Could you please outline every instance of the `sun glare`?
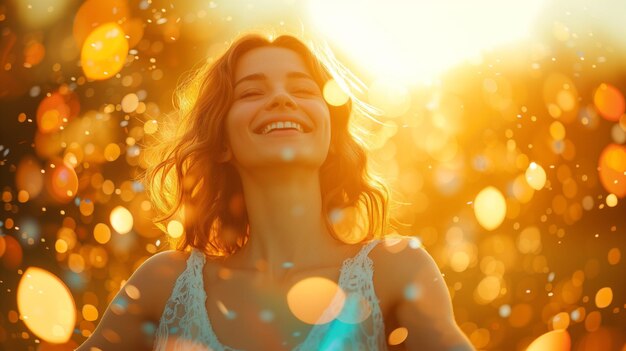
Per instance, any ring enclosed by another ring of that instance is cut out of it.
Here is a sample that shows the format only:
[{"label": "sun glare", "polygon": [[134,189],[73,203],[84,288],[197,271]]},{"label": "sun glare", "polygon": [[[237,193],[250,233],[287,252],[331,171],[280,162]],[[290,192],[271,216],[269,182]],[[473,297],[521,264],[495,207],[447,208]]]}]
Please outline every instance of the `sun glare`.
[{"label": "sun glare", "polygon": [[446,69],[465,60],[476,60],[482,51],[496,45],[522,39],[528,35],[532,24],[543,4],[544,0],[532,0],[523,2],[484,0],[465,2],[446,0],[435,2],[414,2],[393,0],[381,6],[379,2],[350,0],[318,0],[309,2],[309,12],[313,25],[340,50],[363,68],[377,77],[390,77],[399,83],[429,82]]}]

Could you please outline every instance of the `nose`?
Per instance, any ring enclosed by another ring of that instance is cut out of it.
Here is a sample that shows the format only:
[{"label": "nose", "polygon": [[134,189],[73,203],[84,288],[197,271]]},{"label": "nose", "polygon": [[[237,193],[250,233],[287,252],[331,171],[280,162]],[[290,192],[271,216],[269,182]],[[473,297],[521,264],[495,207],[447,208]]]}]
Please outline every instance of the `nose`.
[{"label": "nose", "polygon": [[270,110],[283,107],[294,109],[296,108],[296,103],[289,94],[284,91],[277,91],[272,97],[267,106],[267,109]]}]

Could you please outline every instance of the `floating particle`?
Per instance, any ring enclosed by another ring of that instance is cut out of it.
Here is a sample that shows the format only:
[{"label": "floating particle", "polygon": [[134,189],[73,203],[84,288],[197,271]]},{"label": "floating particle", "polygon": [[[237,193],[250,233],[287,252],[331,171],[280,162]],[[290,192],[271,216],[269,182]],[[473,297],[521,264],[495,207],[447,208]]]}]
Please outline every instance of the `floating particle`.
[{"label": "floating particle", "polygon": [[137,92],[137,96],[139,100],[139,101],[143,101],[147,98],[147,94],[148,94],[146,90],[142,89],[138,91]]},{"label": "floating particle", "polygon": [[89,304],[85,304],[82,308],[81,312],[84,319],[88,321],[96,321],[98,318],[99,314],[97,308],[93,305]]},{"label": "floating particle", "polygon": [[[138,181],[133,181],[132,184],[132,190],[137,193],[144,191],[144,186],[142,182]],[[143,203],[142,206],[143,208]]]},{"label": "floating particle", "polygon": [[121,206],[117,206],[111,211],[110,218],[110,223],[114,230],[121,234],[125,234],[131,231],[133,227],[133,217],[131,213],[125,207]]},{"label": "floating particle", "polygon": [[596,294],[595,299],[595,303],[598,308],[604,308],[610,305],[613,299],[613,293],[611,288],[609,287],[604,287],[599,290]]},{"label": "floating particle", "polygon": [[158,123],[157,121],[153,119],[154,120],[149,120],[145,122],[144,127],[144,132],[147,134],[153,134],[157,132],[158,128]]},{"label": "floating particle", "polygon": [[603,83],[596,90],[594,94],[594,104],[601,116],[608,120],[613,122],[618,121],[620,117],[624,114],[626,104],[624,97],[620,90],[609,84]]},{"label": "floating particle", "polygon": [[38,97],[41,92],[41,88],[38,86],[34,86],[30,88],[29,95],[32,97]]},{"label": "floating particle", "polygon": [[500,317],[505,318],[509,317],[511,313],[511,309],[510,305],[506,304],[501,306],[500,305],[499,312]]},{"label": "floating particle", "polygon": [[40,237],[40,232],[41,232],[40,228],[39,223],[36,219],[29,216],[25,216],[20,219],[19,226],[21,232],[20,239],[24,245],[22,246],[33,245],[35,241],[39,241]]},{"label": "floating particle", "polygon": [[575,120],[577,116],[578,106],[578,93],[572,80],[566,75],[559,73],[550,73],[544,82],[543,89],[543,98],[549,114],[553,117],[559,119],[560,123],[569,123]]},{"label": "floating particle", "polygon": [[75,303],[69,290],[62,280],[46,270],[36,267],[29,267],[24,273],[18,285],[17,298],[18,309],[22,320],[29,330],[43,340],[53,343],[64,343],[69,340],[74,329],[76,310]]},{"label": "floating particle", "polygon": [[18,191],[26,191],[31,199],[38,196],[43,188],[44,182],[44,176],[41,172],[41,166],[37,158],[30,156],[25,156],[19,162],[15,176],[15,180]]},{"label": "floating particle", "polygon": [[126,22],[122,23],[122,27],[128,38],[130,48],[135,47],[139,43],[142,38],[144,34],[144,24],[141,18],[134,18],[124,21]]},{"label": "floating particle", "polygon": [[135,111],[139,105],[139,99],[137,95],[133,93],[129,93],[131,94],[128,94],[123,97],[121,102],[122,110],[127,113],[131,113]]},{"label": "floating particle", "polygon": [[[19,268],[22,263],[23,257],[23,251],[22,247],[18,241],[14,237],[7,235],[3,236],[4,240],[4,244],[5,248],[4,253],[1,258],[4,268],[8,271],[15,270]],[[4,225],[8,230],[12,226],[7,226],[8,218]]]},{"label": "floating particle", "polygon": [[535,226],[529,226],[523,230],[519,235],[516,242],[518,250],[522,253],[527,254],[536,254],[540,252],[542,246],[541,243],[541,234],[539,229]]},{"label": "floating particle", "polygon": [[620,198],[626,197],[626,146],[615,144],[609,144],[602,152],[600,156],[598,170],[601,183],[606,190]]},{"label": "floating particle", "polygon": [[410,301],[414,301],[422,297],[422,288],[418,285],[415,283],[409,283],[411,284],[407,284],[403,290],[403,295],[406,300]]},{"label": "floating particle", "polygon": [[78,187],[78,178],[74,169],[70,166],[61,161],[50,163],[46,169],[45,175],[46,187],[49,194],[57,201],[61,203],[68,203],[77,195]]},{"label": "floating particle", "polygon": [[127,156],[130,157],[135,157],[140,155],[141,150],[137,145],[133,145],[127,148]]},{"label": "floating particle", "polygon": [[[3,235],[0,235],[0,257],[1,259],[6,250],[6,240],[5,240]],[[0,221],[0,226],[1,228],[2,224]]]},{"label": "floating particle", "polygon": [[286,147],[281,150],[281,158],[285,161],[291,161],[293,160],[295,156],[295,152],[293,148],[287,147]]},{"label": "floating particle", "polygon": [[51,133],[59,131],[64,126],[78,115],[80,111],[80,104],[78,96],[66,86],[62,86],[58,90],[47,96],[41,101],[37,109],[36,118],[38,130],[42,133]]},{"label": "floating particle", "polygon": [[566,135],[566,131],[564,126],[561,122],[557,121],[553,121],[555,122],[552,122],[549,128],[550,134],[554,140],[555,140],[559,141],[564,139]]},{"label": "floating particle", "polygon": [[508,318],[509,322],[513,327],[520,328],[528,325],[531,320],[533,316],[533,307],[529,304],[525,303],[521,303],[516,305],[512,308],[510,317]]},{"label": "floating particle", "polygon": [[408,336],[408,329],[404,327],[400,327],[395,329],[389,334],[388,339],[388,344],[391,345],[398,345],[404,342]]},{"label": "floating particle", "polygon": [[570,323],[569,313],[565,312],[560,312],[552,318],[552,321],[553,329],[558,330],[563,330],[567,329]]},{"label": "floating particle", "polygon": [[271,310],[265,309],[261,311],[259,315],[260,320],[267,323],[272,321],[273,319],[274,321],[274,314]]},{"label": "floating particle", "polygon": [[534,162],[531,162],[527,169],[525,173],[525,178],[527,182],[533,189],[537,190],[541,190],[545,186],[546,180],[546,173],[543,167]]},{"label": "floating particle", "polygon": [[45,55],[46,51],[44,46],[38,41],[34,40],[30,40],[26,45],[24,49],[24,67],[31,67],[36,65],[40,63],[43,59]]},{"label": "floating particle", "polygon": [[182,236],[184,232],[184,228],[183,224],[179,221],[175,220],[172,220],[168,223],[167,228],[167,232],[170,237],[174,238],[178,238]]},{"label": "floating particle", "polygon": [[412,237],[409,242],[409,246],[413,249],[417,249],[422,246],[422,244],[421,239],[417,237]]},{"label": "floating particle", "polygon": [[131,284],[127,284],[124,288],[124,290],[129,297],[134,300],[138,300],[141,296],[141,293],[139,289],[135,286]]},{"label": "floating particle", "polygon": [[618,144],[624,144],[626,141],[626,130],[619,124],[615,124],[611,129],[611,135],[614,142]]},{"label": "floating particle", "polygon": [[584,310],[585,309],[579,308],[574,310],[570,313],[571,319],[571,320],[579,322],[581,319],[581,309],[584,311]]},{"label": "floating particle", "polygon": [[619,248],[615,247],[616,248],[612,248],[608,253],[608,260],[609,264],[614,265],[618,264],[620,262],[621,258],[621,252]]},{"label": "floating particle", "polygon": [[82,216],[90,216],[94,211],[94,203],[92,200],[88,199],[84,199],[80,201],[79,206],[79,210]]},{"label": "floating particle", "polygon": [[593,197],[589,196],[585,196],[582,201],[582,205],[584,209],[588,211],[592,210],[594,206],[594,202]]},{"label": "floating particle", "polygon": [[495,187],[489,186],[480,191],[477,195],[474,201],[474,214],[480,225],[487,230],[493,230],[500,226],[505,217],[507,207],[505,199],[501,192],[497,189]]},{"label": "floating particle", "polygon": [[142,332],[147,336],[153,336],[155,333],[157,328],[154,322],[146,322],[142,324]]},{"label": "floating particle", "polygon": [[585,328],[588,332],[592,332],[597,331],[600,327],[602,323],[602,314],[598,311],[593,311],[588,314],[587,315],[585,319]]},{"label": "floating particle", "polygon": [[116,314],[120,315],[126,312],[126,310],[128,307],[128,301],[125,297],[121,296],[119,296],[113,300],[110,307],[112,311]]},{"label": "floating particle", "polygon": [[110,143],[105,147],[104,152],[104,157],[107,161],[112,162],[116,160],[120,155],[121,154],[121,150],[118,144],[114,143]]},{"label": "floating particle", "polygon": [[[320,277],[310,277],[299,281],[290,288],[287,294],[288,307],[293,315],[303,322],[311,325],[328,323],[337,317],[343,308],[346,296],[342,289],[334,282],[328,279]],[[327,306],[332,306],[331,310]]]},{"label": "floating particle", "polygon": [[528,203],[532,198],[534,194],[534,189],[530,186],[526,180],[524,175],[518,175],[512,183],[510,188],[515,198],[521,203]]},{"label": "floating particle", "polygon": [[531,343],[525,351],[543,351],[547,350],[554,351],[570,351],[571,347],[571,340],[569,334],[566,330],[554,330],[549,332],[542,335]]},{"label": "floating particle", "polygon": [[83,2],[74,17],[73,28],[73,35],[78,47],[81,47],[86,39],[95,27],[105,23],[114,22],[121,23],[130,18],[130,14],[127,1],[123,0],[110,0],[106,1],[94,0],[88,0]]},{"label": "floating particle", "polygon": [[349,96],[333,78],[325,83],[323,90],[323,94],[324,98],[329,105],[336,106],[341,106],[347,103],[349,99]]},{"label": "floating particle", "polygon": [[474,297],[476,301],[480,304],[487,304],[491,302],[497,298],[500,294],[501,285],[501,281],[499,277],[495,276],[487,276],[480,281],[475,290]]},{"label": "floating particle", "polygon": [[96,241],[101,244],[105,244],[110,240],[111,236],[111,232],[109,228],[106,224],[102,223],[97,223],[94,227],[93,231],[93,235]]},{"label": "floating particle", "polygon": [[108,79],[115,76],[122,68],[126,62],[126,58],[129,47],[128,41],[122,28],[115,23],[105,23],[92,31],[83,44],[81,52],[81,64],[86,77],[96,80],[101,80]]},{"label": "floating particle", "polygon": [[609,194],[606,198],[606,203],[608,207],[613,207],[617,206],[618,202],[617,196],[614,194]]},{"label": "floating particle", "polygon": [[221,313],[228,319],[231,320],[235,319],[237,317],[237,313],[234,311],[227,308],[222,301],[218,300],[217,300],[216,304]]}]

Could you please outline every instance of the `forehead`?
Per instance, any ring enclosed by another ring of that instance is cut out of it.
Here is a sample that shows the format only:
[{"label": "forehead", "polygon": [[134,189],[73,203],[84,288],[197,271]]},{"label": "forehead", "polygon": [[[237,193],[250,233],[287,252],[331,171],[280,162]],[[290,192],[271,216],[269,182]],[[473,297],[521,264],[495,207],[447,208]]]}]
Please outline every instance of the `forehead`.
[{"label": "forehead", "polygon": [[234,77],[235,81],[252,74],[262,73],[268,76],[285,74],[288,72],[298,72],[311,73],[301,56],[294,51],[285,48],[271,47],[262,47],[253,49],[241,56],[235,66]]}]

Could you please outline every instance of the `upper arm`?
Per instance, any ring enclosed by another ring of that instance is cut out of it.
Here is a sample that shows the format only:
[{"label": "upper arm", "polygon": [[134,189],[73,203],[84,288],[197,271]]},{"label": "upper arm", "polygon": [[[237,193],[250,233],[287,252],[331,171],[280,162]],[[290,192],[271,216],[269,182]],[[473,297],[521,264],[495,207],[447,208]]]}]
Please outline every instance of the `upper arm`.
[{"label": "upper arm", "polygon": [[115,296],[104,313],[100,322],[92,334],[77,350],[82,351],[89,351],[93,347],[103,350],[133,350],[152,349],[153,340],[158,321],[177,278],[184,269],[186,260],[186,254],[179,251],[165,251],[151,257],[141,264]]},{"label": "upper arm", "polygon": [[404,344],[408,350],[442,350],[451,351],[474,350],[474,348],[455,322],[450,295],[444,280],[435,262],[429,254],[421,247],[414,249],[408,246],[396,255],[395,265],[401,273],[400,284],[397,290],[398,294],[394,306],[394,316],[399,326],[407,328],[408,334]]}]

